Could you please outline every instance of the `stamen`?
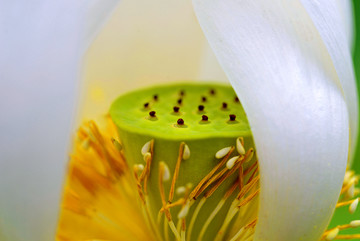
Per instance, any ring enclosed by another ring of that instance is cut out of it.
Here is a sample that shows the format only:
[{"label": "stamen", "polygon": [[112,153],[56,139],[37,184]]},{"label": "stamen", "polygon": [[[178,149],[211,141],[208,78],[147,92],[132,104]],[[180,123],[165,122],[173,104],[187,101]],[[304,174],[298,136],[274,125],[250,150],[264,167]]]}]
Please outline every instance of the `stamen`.
[{"label": "stamen", "polygon": [[181,98],[177,100],[177,102],[180,106],[182,103],[182,99]]},{"label": "stamen", "polygon": [[360,220],[354,220],[350,222],[350,226],[353,227],[359,227],[360,225]]},{"label": "stamen", "polygon": [[185,205],[183,207],[178,214],[178,219],[182,219],[186,217],[188,213],[190,207],[190,203],[188,200]]},{"label": "stamen", "polygon": [[244,206],[250,202],[253,198],[259,194],[260,190],[259,188],[258,190],[257,190],[246,198],[240,203],[238,207],[239,207],[239,208]]},{"label": "stamen", "polygon": [[145,155],[143,157],[144,161],[148,160],[147,159],[151,157],[151,153],[149,152],[145,153]]},{"label": "stamen", "polygon": [[199,111],[203,111],[205,107],[203,106],[205,105],[199,105],[198,108]]},{"label": "stamen", "polygon": [[202,187],[214,174],[215,173],[226,163],[229,157],[233,151],[234,149],[234,147],[231,147],[231,148],[227,155],[205,176],[199,183],[191,193],[190,192],[189,198],[194,199],[195,197],[201,189]]},{"label": "stamen", "polygon": [[183,160],[188,160],[190,157],[190,150],[187,144],[184,145]]},{"label": "stamen", "polygon": [[202,115],[202,121],[208,121],[208,116],[206,115]]},{"label": "stamen", "polygon": [[180,108],[178,106],[174,106],[173,109],[174,112],[177,113],[178,113]]},{"label": "stamen", "polygon": [[200,211],[202,207],[206,201],[207,199],[204,197],[203,197],[198,204],[195,209],[190,221],[189,227],[187,235],[187,240],[190,240],[194,224]]},{"label": "stamen", "polygon": [[170,180],[170,172],[168,166],[167,167],[166,163],[163,163],[164,170],[163,175],[163,181],[165,182]]},{"label": "stamen", "polygon": [[339,231],[339,229],[337,228],[335,228],[329,232],[326,236],[326,240],[332,240],[338,235]]},{"label": "stamen", "polygon": [[[224,196],[217,205],[213,211],[205,222],[201,230],[197,240],[200,241],[202,240],[206,232],[208,227],[212,221],[221,209],[225,203],[228,197],[230,197],[233,192],[236,188],[238,184],[235,182],[225,194]],[[204,197],[206,198],[210,197],[206,195]]]},{"label": "stamen", "polygon": [[121,151],[123,148],[120,142],[115,139],[116,138],[111,138],[111,140],[113,144],[118,151]]},{"label": "stamen", "polygon": [[227,160],[226,166],[228,169],[232,169],[235,163],[240,157],[241,156],[234,156],[236,157],[232,157],[228,162]]},{"label": "stamen", "polygon": [[355,176],[353,177],[352,177],[346,185],[342,188],[341,193],[342,194],[343,194],[349,190],[347,189],[350,189],[352,185],[357,184],[358,182],[358,178],[359,177]]},{"label": "stamen", "polygon": [[239,190],[241,190],[243,188],[244,184],[244,178],[243,167],[242,164],[239,168],[239,183],[238,181],[239,185]]},{"label": "stamen", "polygon": [[359,202],[359,199],[357,198],[350,204],[349,208],[349,212],[352,214],[355,213],[356,210]]},{"label": "stamen", "polygon": [[151,141],[149,141],[145,143],[141,150],[142,155],[144,155],[149,152],[150,148]]},{"label": "stamen", "polygon": [[169,197],[168,202],[171,203],[173,199],[175,187],[176,181],[177,180],[180,169],[180,165],[184,154],[184,146],[187,145],[183,142],[181,142],[179,149],[179,153],[175,169],[173,177],[169,194]]},{"label": "stamen", "polygon": [[216,153],[215,156],[217,159],[221,159],[222,158],[228,154],[232,147],[230,146],[231,147],[227,147],[223,148]]},{"label": "stamen", "polygon": [[138,172],[142,172],[144,169],[144,165],[142,164],[137,164],[133,166],[135,167],[133,168],[136,168]]},{"label": "stamen", "polygon": [[357,197],[356,199],[354,199],[342,202],[338,202],[336,205],[336,208],[339,208],[340,207],[349,205],[355,201],[356,201]]},{"label": "stamen", "polygon": [[242,137],[238,137],[236,141],[236,147],[239,154],[244,155],[245,153],[244,143],[244,139]]},{"label": "stamen", "polygon": [[156,101],[158,101],[158,95],[157,94],[153,96],[153,99]]},{"label": "stamen", "polygon": [[181,186],[176,189],[176,194],[179,195],[179,196],[184,194],[186,190],[187,189],[183,186]]},{"label": "stamen", "polygon": [[144,108],[148,108],[149,107],[149,103],[147,102],[145,103],[144,104]]}]

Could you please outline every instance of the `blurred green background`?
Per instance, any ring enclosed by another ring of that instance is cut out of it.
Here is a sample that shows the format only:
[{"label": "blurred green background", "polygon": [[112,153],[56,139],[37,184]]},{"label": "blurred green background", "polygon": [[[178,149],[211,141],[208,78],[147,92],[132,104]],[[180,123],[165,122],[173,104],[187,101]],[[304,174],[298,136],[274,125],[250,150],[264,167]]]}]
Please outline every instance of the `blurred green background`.
[{"label": "blurred green background", "polygon": [[[355,29],[353,56],[354,66],[357,82],[359,97],[360,95],[359,91],[360,81],[360,0],[353,0],[354,11]],[[348,206],[337,209],[331,222],[330,227],[334,227],[343,224],[347,224],[353,220],[360,220],[360,206],[354,214],[350,214],[348,211]],[[360,141],[358,141],[356,153],[355,155],[355,159],[353,164],[352,169],[356,171],[357,174],[360,174]],[[341,231],[340,234],[360,234],[360,227],[357,228]],[[360,113],[360,107],[359,110]],[[359,135],[360,137],[360,132]]]}]

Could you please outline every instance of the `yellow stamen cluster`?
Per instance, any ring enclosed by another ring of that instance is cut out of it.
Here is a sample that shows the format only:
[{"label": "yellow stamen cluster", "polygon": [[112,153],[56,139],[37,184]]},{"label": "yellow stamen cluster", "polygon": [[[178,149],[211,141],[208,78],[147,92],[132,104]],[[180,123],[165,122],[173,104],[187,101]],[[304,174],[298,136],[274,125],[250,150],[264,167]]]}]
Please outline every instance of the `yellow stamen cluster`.
[{"label": "yellow stamen cluster", "polygon": [[[76,240],[122,240],[191,241],[195,236],[197,241],[203,240],[209,226],[221,209],[224,209],[226,201],[230,199],[231,203],[224,220],[214,239],[216,241],[231,240],[229,241],[252,240],[256,228],[258,199],[260,191],[259,184],[260,177],[257,161],[245,166],[254,156],[254,149],[245,150],[243,138],[238,138],[235,146],[226,147],[215,154],[220,162],[196,184],[189,183],[183,186],[177,186],[177,179],[181,170],[181,162],[190,156],[190,150],[186,143],[180,143],[176,165],[174,170],[170,170],[165,161],[153,163],[154,149],[154,140],[148,141],[141,150],[146,164],[137,164],[129,168],[122,153],[122,147],[111,120],[105,133],[101,133],[94,122],[88,122],[79,129],[75,147],[71,158],[62,202],[57,234],[57,241]],[[354,198],[358,192],[355,186],[359,179],[352,171],[347,171],[341,193],[342,197],[336,207],[349,206],[349,212],[353,214],[358,204],[358,198]],[[212,210],[206,210],[208,216],[199,229],[195,224],[202,209],[208,200],[231,175],[237,175],[236,179],[228,189]],[[148,181],[153,165],[159,165],[158,180],[158,194],[161,199],[161,208],[158,212],[157,218],[152,217],[153,211],[149,201]],[[348,224],[340,225],[325,232],[321,240],[350,239],[360,239],[360,235],[352,235],[338,234],[343,230],[360,226],[360,220],[354,220]],[[170,189],[167,195],[163,185],[171,179]],[[181,209],[175,217],[172,212],[176,207]],[[239,155],[232,160],[231,156],[236,149]]]},{"label": "yellow stamen cluster", "polygon": [[[353,198],[359,194],[359,189],[354,187],[358,183],[359,177],[352,171],[347,169],[344,179],[344,181],[341,192],[341,196],[335,208],[345,207],[343,206],[348,206],[348,210],[350,214],[355,213],[359,202],[359,198]],[[339,225],[333,228],[326,231],[322,236],[322,240],[346,240],[351,239],[356,240],[360,239],[360,234],[339,234],[340,231],[355,228],[360,227],[360,220],[352,220],[349,224]]]}]

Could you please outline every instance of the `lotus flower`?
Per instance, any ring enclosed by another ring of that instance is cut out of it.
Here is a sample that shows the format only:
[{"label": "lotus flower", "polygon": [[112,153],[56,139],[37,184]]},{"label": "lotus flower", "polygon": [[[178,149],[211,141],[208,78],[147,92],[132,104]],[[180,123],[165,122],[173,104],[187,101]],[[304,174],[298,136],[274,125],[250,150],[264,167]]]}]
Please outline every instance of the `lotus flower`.
[{"label": "lotus flower", "polygon": [[[354,210],[358,199],[337,203],[340,194],[352,189],[357,178],[350,171],[346,172],[348,161],[353,159],[358,130],[358,101],[350,54],[351,33],[347,16],[340,11],[346,9],[341,1],[273,0],[241,1],[235,0],[219,1],[215,0],[171,1],[159,0],[155,2],[139,1],[80,1],[74,3],[68,0],[57,3],[42,1],[20,4],[8,1],[1,9],[1,53],[0,61],[2,81],[1,91],[3,98],[1,105],[2,120],[0,183],[0,240],[52,240],[55,235],[63,184],[66,174],[66,158],[69,148],[70,135],[84,118],[101,120],[98,116],[105,114],[112,99],[124,91],[159,82],[182,79],[206,80],[216,79],[230,82],[241,100],[252,128],[261,172],[259,206],[256,226],[250,238],[254,240],[312,240],[340,238],[339,230],[358,225],[358,221],[326,231],[328,225],[336,206],[348,205]],[[130,234],[147,227],[138,215],[127,217],[132,227],[121,228]],[[85,65],[83,93],[78,95],[80,70]],[[77,109],[81,116],[75,120],[72,116],[75,110],[74,104],[78,98],[82,99]],[[119,224],[127,225],[127,220],[120,218]],[[111,15],[103,29],[103,23]]]}]

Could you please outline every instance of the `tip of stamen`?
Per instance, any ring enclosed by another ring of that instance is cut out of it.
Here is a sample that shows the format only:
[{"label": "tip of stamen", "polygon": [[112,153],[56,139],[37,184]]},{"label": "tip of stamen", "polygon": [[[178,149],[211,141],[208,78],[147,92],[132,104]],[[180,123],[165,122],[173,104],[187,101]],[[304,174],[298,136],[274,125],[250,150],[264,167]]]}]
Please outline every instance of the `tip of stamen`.
[{"label": "tip of stamen", "polygon": [[225,147],[218,151],[217,152],[215,155],[216,158],[219,159],[223,158],[224,157],[228,154],[231,149],[231,147]]},{"label": "tip of stamen", "polygon": [[354,220],[350,222],[350,226],[353,227],[360,227],[360,220]]},{"label": "tip of stamen", "polygon": [[145,161],[149,158],[151,157],[151,153],[150,152],[146,152],[148,153],[145,153],[143,157],[144,161]]},{"label": "tip of stamen", "polygon": [[176,194],[180,196],[181,195],[183,195],[186,191],[186,187],[182,186],[178,187],[176,190]]},{"label": "tip of stamen", "polygon": [[149,142],[146,142],[143,146],[141,150],[141,154],[144,155],[150,151],[150,147],[151,141],[147,141]]},{"label": "tip of stamen", "polygon": [[242,145],[243,139],[242,137],[238,137],[236,141],[236,145],[238,153],[242,155],[246,154],[245,153],[245,150],[243,144]]},{"label": "tip of stamen", "polygon": [[205,105],[199,105],[198,108],[199,111],[203,111],[205,107],[203,106]]},{"label": "tip of stamen", "polygon": [[359,201],[359,199],[357,198],[350,204],[349,208],[349,212],[352,214],[356,211]]},{"label": "tip of stamen", "polygon": [[173,109],[174,112],[178,113],[180,108],[178,106],[174,106]]},{"label": "tip of stamen", "polygon": [[189,202],[187,202],[183,207],[179,213],[178,214],[178,219],[182,219],[186,217],[188,213],[189,209]]},{"label": "tip of stamen", "polygon": [[339,230],[340,229],[336,228],[332,230],[327,234],[326,239],[327,240],[333,240],[338,235],[339,231]]},{"label": "tip of stamen", "polygon": [[228,169],[232,169],[235,164],[236,161],[238,160],[239,156],[234,156],[236,157],[233,157],[229,160],[227,161],[226,166]]},{"label": "tip of stamen", "polygon": [[190,158],[190,150],[187,144],[185,144],[184,147],[183,156],[183,160],[186,160]]},{"label": "tip of stamen", "polygon": [[142,164],[135,164],[134,167],[137,171],[142,172],[144,169],[144,165]]},{"label": "tip of stamen", "polygon": [[170,179],[170,172],[169,168],[167,164],[163,162],[161,162],[161,166],[162,165],[164,169],[163,176],[163,181],[169,181]]}]

